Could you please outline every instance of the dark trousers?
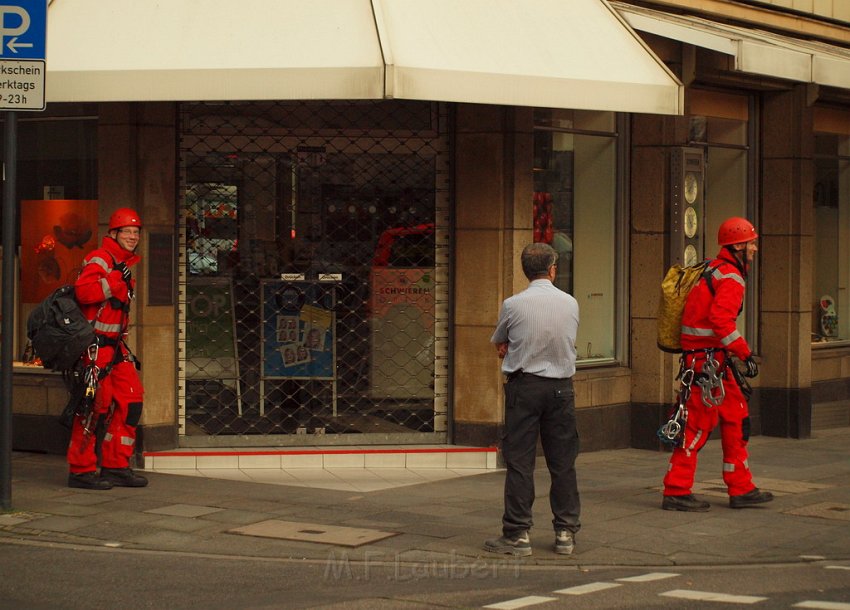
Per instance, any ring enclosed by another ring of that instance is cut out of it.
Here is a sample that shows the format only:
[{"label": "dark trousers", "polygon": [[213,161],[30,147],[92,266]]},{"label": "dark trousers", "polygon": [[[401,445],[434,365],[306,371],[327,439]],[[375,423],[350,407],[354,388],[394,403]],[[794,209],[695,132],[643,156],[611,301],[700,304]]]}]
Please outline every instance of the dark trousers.
[{"label": "dark trousers", "polygon": [[537,441],[540,437],[551,480],[549,496],[555,530],[565,529],[575,533],[580,529],[580,505],[575,466],[575,462],[579,449],[579,441],[576,426],[574,393],[571,379],[547,379],[530,375],[521,375],[505,383],[505,432],[502,444],[502,453],[507,469],[504,494],[503,534],[509,537],[532,528],[532,507],[535,497],[534,476]]}]

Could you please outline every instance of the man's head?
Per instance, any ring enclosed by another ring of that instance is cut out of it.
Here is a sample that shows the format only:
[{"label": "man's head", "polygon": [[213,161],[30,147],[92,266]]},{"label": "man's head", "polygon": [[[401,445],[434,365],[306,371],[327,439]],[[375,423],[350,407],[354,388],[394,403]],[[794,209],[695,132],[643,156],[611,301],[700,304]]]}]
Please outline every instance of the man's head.
[{"label": "man's head", "polygon": [[557,252],[550,246],[544,243],[532,243],[525,247],[521,255],[521,262],[523,271],[529,281],[537,279],[548,279],[553,280],[555,273],[555,269],[558,256]]},{"label": "man's head", "polygon": [[720,226],[718,233],[718,245],[723,246],[748,263],[752,261],[758,249],[756,242],[758,235],[754,227],[748,220],[738,217],[731,217],[724,221]]},{"label": "man's head", "polygon": [[136,211],[129,208],[118,208],[111,216],[109,222],[108,235],[115,239],[122,248],[130,252],[134,251],[139,243],[142,224],[139,216]]}]

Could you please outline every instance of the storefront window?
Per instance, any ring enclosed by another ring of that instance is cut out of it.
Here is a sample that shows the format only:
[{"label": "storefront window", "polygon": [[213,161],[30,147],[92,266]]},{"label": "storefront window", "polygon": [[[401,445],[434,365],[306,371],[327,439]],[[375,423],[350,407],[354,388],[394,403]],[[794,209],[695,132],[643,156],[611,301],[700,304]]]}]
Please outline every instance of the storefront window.
[{"label": "storefront window", "polygon": [[577,343],[579,361],[587,363],[614,359],[616,354],[616,269],[617,147],[616,114],[608,112],[561,110],[538,110],[535,115],[533,212],[534,216],[534,241],[551,244],[559,254],[558,274],[554,283],[579,301],[581,319]]},{"label": "storefront window", "polygon": [[180,347],[179,420],[182,435],[203,445],[209,436],[240,435],[259,445],[264,435],[291,435],[291,444],[304,443],[304,435],[336,435],[336,442],[372,443],[415,438],[425,442],[445,439],[448,403],[444,389],[447,377],[445,336],[448,290],[449,169],[446,107],[428,102],[328,102],[197,103],[181,105],[181,217],[180,314],[183,331]]},{"label": "storefront window", "polygon": [[[81,255],[97,244],[97,161],[97,106],[92,104],[51,104],[43,113],[18,113],[16,204],[17,233],[16,238],[25,265],[20,275],[22,282],[16,289],[17,297],[14,345],[15,357],[22,355],[26,341],[26,318],[34,305],[55,288],[74,279]],[[29,220],[34,215],[46,223],[43,228]],[[4,160],[5,150],[0,147],[0,160]],[[22,202],[32,202],[27,209]],[[80,208],[89,210],[88,217]]]},{"label": "storefront window", "polygon": [[[97,111],[95,105],[69,104],[54,104],[42,113],[34,114],[18,113],[17,163],[18,169],[16,192],[19,200],[54,199],[97,199]],[[0,158],[5,153],[0,149]]]},{"label": "storefront window", "polygon": [[850,339],[850,296],[847,291],[850,284],[850,209],[850,136],[835,134],[820,134],[815,137],[816,147],[814,203],[815,223],[813,289],[813,306],[812,337],[814,342],[825,343]]}]

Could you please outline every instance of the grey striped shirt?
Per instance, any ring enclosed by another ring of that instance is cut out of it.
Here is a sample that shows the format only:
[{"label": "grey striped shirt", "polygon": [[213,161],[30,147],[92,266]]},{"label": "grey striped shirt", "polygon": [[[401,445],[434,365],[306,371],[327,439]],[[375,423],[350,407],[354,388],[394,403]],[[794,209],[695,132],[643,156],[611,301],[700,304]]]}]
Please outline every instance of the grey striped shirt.
[{"label": "grey striped shirt", "polygon": [[576,361],[575,343],[579,321],[579,307],[575,298],[557,288],[547,279],[538,279],[531,282],[527,289],[505,300],[502,305],[496,329],[490,341],[495,344],[509,342],[508,351],[502,363],[502,372],[508,374],[521,370],[528,373],[550,378],[565,378],[574,376]]}]

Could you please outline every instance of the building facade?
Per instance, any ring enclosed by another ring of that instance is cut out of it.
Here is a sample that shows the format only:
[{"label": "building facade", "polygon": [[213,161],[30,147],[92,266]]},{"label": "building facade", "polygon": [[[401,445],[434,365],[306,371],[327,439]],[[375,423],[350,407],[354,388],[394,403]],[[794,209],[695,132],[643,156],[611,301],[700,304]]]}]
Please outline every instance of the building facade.
[{"label": "building facade", "polygon": [[[146,396],[139,450],[204,447],[442,443],[485,446],[499,443],[503,413],[500,366],[489,340],[502,299],[525,287],[517,255],[530,240],[551,243],[561,255],[556,285],[576,296],[582,309],[575,383],[583,450],[625,447],[660,448],[655,433],[673,401],[677,360],[654,345],[660,279],[669,264],[714,256],[717,226],[729,215],[747,216],[760,230],[760,247],[740,323],[762,366],[751,408],[756,433],[803,438],[820,426],[850,425],[850,219],[850,16],[841,3],[699,1],[538,3],[531,18],[541,45],[570,71],[547,73],[546,54],[522,56],[525,17],[503,20],[518,31],[502,32],[506,56],[493,47],[482,57],[462,45],[452,52],[403,46],[418,34],[389,1],[334,3],[335,18],[300,12],[319,42],[328,45],[344,22],[377,36],[381,48],[347,48],[345,71],[320,53],[307,77],[299,55],[283,67],[261,43],[241,64],[220,57],[216,73],[202,74],[185,48],[185,73],[138,66],[119,54],[73,53],[72,8],[84,15],[86,27],[103,28],[115,14],[89,14],[86,1],[57,3],[49,8],[48,110],[20,122],[21,278],[17,296],[16,347],[24,352],[26,316],[45,287],[73,276],[73,254],[98,241],[113,208],[137,207],[146,226],[130,343],[142,361]],[[64,389],[57,375],[23,364],[15,367],[14,444],[18,448],[63,451],[63,432],[50,418],[64,407]],[[419,29],[438,28],[449,42],[465,15],[406,15]],[[570,11],[598,26],[582,37]],[[65,244],[59,237],[87,235],[95,242]],[[90,55],[117,65],[91,66]],[[34,270],[45,286],[29,285]],[[369,15],[350,14],[362,3]],[[449,65],[459,55],[471,64]]]}]

